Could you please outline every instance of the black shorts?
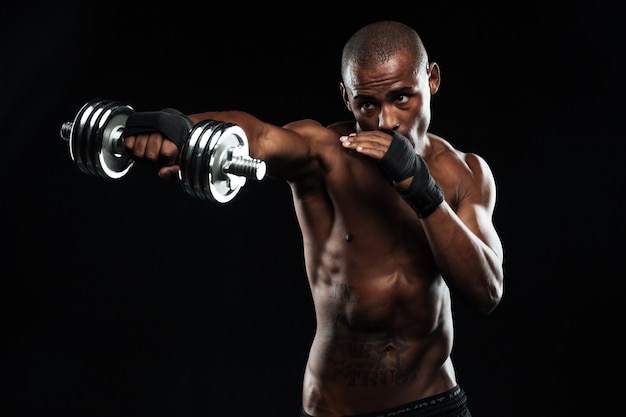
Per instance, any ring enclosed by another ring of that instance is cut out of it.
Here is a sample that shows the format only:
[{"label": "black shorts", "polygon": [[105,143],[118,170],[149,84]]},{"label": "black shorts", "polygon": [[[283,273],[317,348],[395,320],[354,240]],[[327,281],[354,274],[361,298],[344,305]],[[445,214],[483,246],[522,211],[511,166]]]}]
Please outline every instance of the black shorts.
[{"label": "black shorts", "polygon": [[[393,417],[397,416],[404,417],[472,417],[467,406],[467,398],[465,392],[458,386],[449,391],[402,405],[394,408],[372,413],[355,415],[344,417]],[[301,409],[300,417],[313,417]]]}]

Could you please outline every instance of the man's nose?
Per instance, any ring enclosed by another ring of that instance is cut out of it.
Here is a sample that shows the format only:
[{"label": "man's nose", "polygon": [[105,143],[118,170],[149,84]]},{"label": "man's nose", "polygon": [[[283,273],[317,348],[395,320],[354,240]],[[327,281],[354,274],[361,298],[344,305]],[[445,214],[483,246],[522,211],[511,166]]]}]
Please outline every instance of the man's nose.
[{"label": "man's nose", "polygon": [[378,121],[378,128],[382,130],[396,130],[399,126],[399,122],[396,116],[392,106],[382,106],[379,114]]}]

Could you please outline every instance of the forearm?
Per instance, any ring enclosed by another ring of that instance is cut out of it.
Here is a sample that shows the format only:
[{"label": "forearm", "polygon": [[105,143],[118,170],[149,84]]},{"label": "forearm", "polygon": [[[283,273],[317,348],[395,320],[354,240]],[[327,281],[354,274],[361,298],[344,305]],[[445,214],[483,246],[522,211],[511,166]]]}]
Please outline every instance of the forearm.
[{"label": "forearm", "polygon": [[242,128],[246,133],[249,139],[256,140],[259,135],[261,134],[264,124],[263,122],[254,116],[246,112],[240,111],[210,111],[206,112],[198,113],[187,115],[195,124],[203,120],[212,120],[235,124]]},{"label": "forearm", "polygon": [[[242,111],[213,111],[193,114],[189,116],[195,123],[205,120],[212,120],[235,124],[241,128],[246,135],[249,148],[249,155],[253,158],[261,160],[267,164],[268,176],[279,179],[292,180],[306,170],[315,160],[311,156],[309,144],[305,139],[303,135],[315,136],[325,134],[332,134],[330,130],[323,128],[318,122],[306,121],[293,122],[286,126],[279,126],[261,120],[249,113]],[[315,129],[317,133],[309,133]]]},{"label": "forearm", "polygon": [[480,237],[464,224],[447,203],[443,202],[433,213],[423,220],[424,229],[440,272],[454,295],[472,308],[484,314],[490,313],[499,303],[503,294],[503,257],[501,243],[494,230],[484,231]]},{"label": "forearm", "polygon": [[266,123],[249,113],[242,111],[210,111],[208,112],[196,113],[188,116],[195,124],[203,120],[212,120],[234,124],[242,128],[245,133],[249,148],[249,152],[251,157],[263,160],[267,162],[277,153],[268,142],[271,132],[278,127]]}]

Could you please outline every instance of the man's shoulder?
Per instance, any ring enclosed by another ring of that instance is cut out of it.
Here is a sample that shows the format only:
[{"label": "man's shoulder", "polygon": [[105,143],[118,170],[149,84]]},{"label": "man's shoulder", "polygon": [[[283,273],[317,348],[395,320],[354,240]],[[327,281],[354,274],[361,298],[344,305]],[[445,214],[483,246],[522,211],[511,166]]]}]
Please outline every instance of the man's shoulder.
[{"label": "man's shoulder", "polygon": [[438,135],[430,133],[428,133],[428,139],[427,144],[422,156],[427,160],[437,161],[442,162],[450,159],[458,159],[460,160],[464,158],[465,153],[454,147],[449,141]]},{"label": "man's shoulder", "polygon": [[432,158],[434,159],[439,158],[456,160],[460,163],[470,160],[480,160],[484,162],[483,158],[477,154],[470,151],[464,151],[457,148],[449,141],[440,136],[430,133],[428,134],[429,140],[427,155],[427,159]]},{"label": "man's shoulder", "polygon": [[469,151],[464,151],[455,147],[447,140],[437,135],[429,134],[429,150],[425,158],[429,166],[437,170],[444,170],[457,175],[466,175],[473,176],[475,175],[490,174],[490,167],[483,157],[476,153]]},{"label": "man's shoulder", "polygon": [[353,121],[342,121],[336,122],[331,124],[326,127],[340,135],[347,135],[356,131],[355,122]]},{"label": "man's shoulder", "polygon": [[316,120],[312,119],[300,119],[302,120],[293,121],[284,125],[283,128],[291,130],[297,131],[305,136],[316,136],[322,133],[338,135],[344,134],[339,131],[339,122],[328,126],[324,126],[323,124]]}]

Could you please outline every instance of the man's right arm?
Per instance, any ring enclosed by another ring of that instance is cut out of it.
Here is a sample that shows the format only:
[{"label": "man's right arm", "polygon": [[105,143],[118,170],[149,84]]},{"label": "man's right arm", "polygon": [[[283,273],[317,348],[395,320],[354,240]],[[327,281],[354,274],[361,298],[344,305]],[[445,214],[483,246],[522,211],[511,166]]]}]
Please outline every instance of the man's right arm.
[{"label": "man's right arm", "polygon": [[[268,175],[277,178],[288,180],[300,175],[303,167],[309,166],[311,161],[310,142],[307,138],[314,133],[314,129],[325,129],[316,122],[309,120],[294,122],[282,127],[264,122],[249,113],[238,111],[222,111],[218,112],[206,112],[187,115],[194,125],[204,120],[213,120],[235,124],[242,128],[245,133],[248,144],[250,157],[264,161],[268,169]],[[133,158],[146,160],[159,166],[158,175],[163,178],[177,178],[179,167],[176,158],[180,149],[174,142],[165,137],[161,131],[151,133],[141,133],[134,136],[128,136],[124,142],[125,147],[132,153]]]}]

